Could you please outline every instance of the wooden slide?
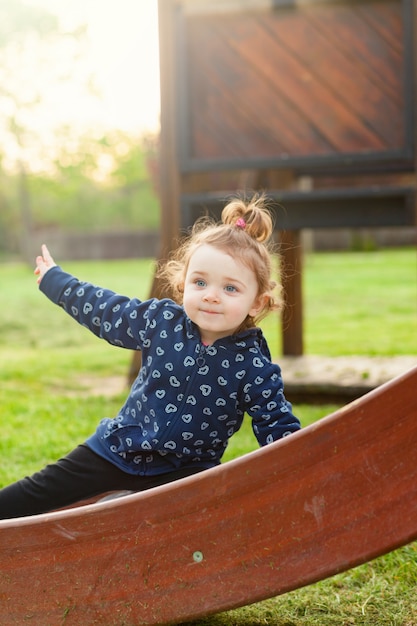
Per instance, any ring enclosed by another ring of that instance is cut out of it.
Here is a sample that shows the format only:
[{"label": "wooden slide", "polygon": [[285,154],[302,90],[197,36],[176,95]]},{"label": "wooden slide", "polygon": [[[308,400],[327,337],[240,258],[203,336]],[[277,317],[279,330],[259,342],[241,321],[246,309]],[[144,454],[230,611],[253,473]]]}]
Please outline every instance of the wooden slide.
[{"label": "wooden slide", "polygon": [[0,625],[31,623],[36,626],[174,624],[266,599],[339,573],[417,539],[417,367],[288,438],[196,476],[139,494],[43,515],[0,522]]}]

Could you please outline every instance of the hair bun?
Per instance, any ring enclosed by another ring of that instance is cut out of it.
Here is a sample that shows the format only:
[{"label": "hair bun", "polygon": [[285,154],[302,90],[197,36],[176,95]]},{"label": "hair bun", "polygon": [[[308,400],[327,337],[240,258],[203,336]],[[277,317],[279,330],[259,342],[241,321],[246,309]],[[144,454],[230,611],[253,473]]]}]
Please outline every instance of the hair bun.
[{"label": "hair bun", "polygon": [[266,195],[254,195],[251,200],[247,201],[240,198],[234,198],[225,206],[222,212],[221,219],[224,224],[241,228],[246,233],[258,242],[265,242],[271,237],[273,230],[273,223],[271,215],[266,204]]}]

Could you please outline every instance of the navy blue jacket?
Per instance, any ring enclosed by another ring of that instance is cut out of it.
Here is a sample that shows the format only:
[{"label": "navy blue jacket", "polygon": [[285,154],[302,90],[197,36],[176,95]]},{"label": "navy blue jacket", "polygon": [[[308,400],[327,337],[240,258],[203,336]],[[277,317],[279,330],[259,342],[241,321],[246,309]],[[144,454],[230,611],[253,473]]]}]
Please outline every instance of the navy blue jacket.
[{"label": "navy blue jacket", "polygon": [[260,445],[266,445],[299,429],[300,425],[284,395],[280,367],[271,361],[268,347],[260,329],[255,328],[218,340],[211,347],[202,344],[198,328],[186,315],[183,308],[169,299],[142,301],[125,297],[108,290],[81,281],[54,266],[43,277],[39,287],[52,301],[65,309],[74,319],[111,344],[132,350],[142,350],[142,366],[125,403],[115,417],[102,419],[96,432],[87,442],[94,451],[128,473],[142,475],[160,474],[188,466],[208,468],[219,464],[230,437],[240,428],[245,412],[251,416],[253,430]]}]

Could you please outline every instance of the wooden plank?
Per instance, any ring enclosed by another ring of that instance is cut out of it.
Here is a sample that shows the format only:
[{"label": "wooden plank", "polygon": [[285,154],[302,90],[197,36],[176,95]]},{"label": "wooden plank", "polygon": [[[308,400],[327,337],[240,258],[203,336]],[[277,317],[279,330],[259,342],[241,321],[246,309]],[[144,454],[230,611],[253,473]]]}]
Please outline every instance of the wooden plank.
[{"label": "wooden plank", "polygon": [[[343,153],[362,151],[383,151],[401,149],[405,141],[403,113],[404,103],[404,86],[402,82],[403,42],[401,3],[388,1],[367,3],[362,15],[357,4],[334,3],[269,13],[265,11],[228,15],[193,16],[186,22],[189,104],[191,122],[192,154],[198,158],[236,157],[254,154],[269,156],[280,154],[297,155]],[[395,44],[385,34],[389,22],[402,36]]]},{"label": "wooden plank", "polygon": [[417,539],[417,465],[414,460],[417,441],[417,367],[296,434],[226,464],[178,482],[117,500],[43,515],[0,522],[0,623],[4,626],[27,623],[106,626],[172,624],[262,600],[336,574]]},{"label": "wooden plank", "polygon": [[[368,3],[357,3],[354,12],[347,6],[339,6],[337,24],[335,24],[334,15],[323,6],[317,6],[315,10],[309,12],[309,20],[324,31],[330,42],[361,67],[361,72],[366,72],[377,88],[384,91],[387,97],[401,103],[403,98],[399,82],[402,78],[398,65],[400,57],[404,54],[404,28],[401,2],[395,0],[387,2]],[[387,30],[392,32],[387,38]]]},{"label": "wooden plank", "polygon": [[[202,94],[196,107],[194,98],[190,101],[196,142],[195,149],[196,156],[205,155],[207,141],[215,142],[218,136],[223,143],[211,150],[208,156],[236,156],[232,146],[238,141],[240,146],[238,156],[244,156],[254,152],[258,154],[286,154],[317,150],[317,143],[320,151],[329,151],[330,147],[323,137],[318,136],[289,100],[281,82],[278,88],[270,81],[271,73],[276,73],[275,64],[271,70],[268,63],[264,63],[264,53],[258,58],[252,38],[246,39],[256,24],[256,19],[236,18],[231,24],[229,20],[195,21],[190,30],[191,42],[189,52],[191,76],[190,81],[190,94],[197,90]],[[236,44],[237,39],[248,50],[243,54]],[[197,51],[203,48],[208,53],[200,57]],[[262,31],[258,36],[262,40]]]},{"label": "wooden plank", "polygon": [[[401,69],[403,50],[397,51],[402,41],[402,34],[396,47],[391,49],[377,31],[360,19],[356,11],[342,6],[336,10],[319,11],[313,10],[306,12],[303,19],[293,17],[287,28],[280,28],[278,35],[280,43],[294,56],[301,56],[305,75],[312,84],[312,99],[314,100],[316,90],[335,93],[338,110],[345,106],[355,118],[356,133],[364,126],[374,133],[373,145],[380,140],[384,149],[393,149],[401,147],[404,142],[404,129],[402,124],[404,101],[401,79]],[[350,37],[349,47],[339,43],[339,29],[349,29]],[[369,69],[374,63],[371,56],[384,68],[383,75]],[[367,56],[361,56],[359,52],[365,40],[367,48]],[[392,93],[386,87],[395,76],[395,88]],[[373,8],[372,15],[378,16],[379,4]],[[399,9],[393,17],[392,21],[401,16]],[[275,36],[277,31],[266,24]],[[320,20],[320,14],[324,15],[326,19]]]},{"label": "wooden plank", "polygon": [[[190,103],[192,132],[195,142],[191,149],[196,157],[244,157],[250,154],[274,155],[311,152],[315,150],[326,153],[332,149],[329,143],[313,129],[307,118],[300,114],[287,91],[284,77],[277,70],[278,62],[270,49],[267,55],[271,58],[264,60],[264,51],[257,53],[251,33],[257,22],[253,18],[243,17],[235,24],[226,19],[221,21],[213,19],[210,24],[195,21],[190,29],[192,40],[189,51],[191,75],[190,86]],[[263,33],[258,30],[256,39],[263,38]],[[197,52],[202,49],[206,50],[203,56]],[[221,141],[216,145],[217,137]],[[244,46],[243,53],[239,46]]]},{"label": "wooden plank", "polygon": [[[299,230],[305,228],[347,228],[403,226],[416,226],[416,183],[406,185],[393,185],[370,184],[369,179],[367,188],[353,185],[353,179],[350,179],[351,187],[316,188],[309,191],[289,190],[281,188],[268,188],[267,196],[272,200],[271,207],[275,215],[275,226],[277,230]],[[183,194],[182,201],[183,227],[187,227],[206,209],[218,219],[227,193],[222,191],[209,193]]]},{"label": "wooden plank", "polygon": [[[299,119],[305,119],[310,129],[309,135],[316,138],[316,154],[354,152],[366,150],[379,151],[385,148],[384,144],[371,128],[355,116],[349,103],[341,99],[337,90],[327,86],[319,75],[313,75],[305,61],[297,55],[292,54],[288,48],[280,39],[281,30],[267,30],[254,22],[255,35],[253,45],[249,42],[241,52],[243,64],[256,63],[258,70],[269,76],[271,86],[278,92],[277,97],[285,97],[289,106],[298,112]],[[298,23],[304,32],[303,24],[296,20],[292,20],[285,28],[292,29]],[[280,123],[277,130],[286,133]],[[323,140],[327,143],[327,149],[323,149]],[[316,44],[312,44],[310,49],[314,50]],[[340,74],[340,80],[344,82],[344,77]],[[305,147],[300,154],[306,154]],[[295,148],[290,152],[295,155]],[[271,96],[270,103],[275,102]],[[312,51],[311,56],[316,57]]]},{"label": "wooden plank", "polygon": [[[284,151],[290,151],[292,145],[299,146],[300,151],[306,139],[308,129],[306,124],[300,128],[296,125],[296,119],[290,111],[291,120],[286,119],[285,107],[278,102],[274,105],[269,95],[270,89],[259,76],[251,64],[245,64],[237,51],[230,47],[230,35],[223,37],[223,31],[218,29],[218,20],[213,20],[209,25],[198,20],[190,24],[188,53],[190,76],[190,119],[193,142],[190,148],[194,154],[221,158],[225,156],[243,157],[254,150],[256,153]],[[279,120],[289,131],[280,133],[275,132]]]},{"label": "wooden plank", "polygon": [[[355,82],[361,74],[361,67],[367,63],[364,58],[360,66],[342,60],[328,43],[328,32],[322,33],[310,25],[308,17],[311,13],[285,12],[277,18],[249,18],[251,26],[249,35],[238,45],[243,64],[256,67],[258,73],[269,77],[270,83],[281,97],[286,97],[294,109],[313,126],[318,137],[326,137],[329,146],[335,150],[348,152],[366,147],[377,150],[386,147],[372,129],[373,118],[384,117],[385,123],[401,117],[401,112],[397,106],[395,112],[390,110],[388,101],[387,106],[376,108],[370,106],[374,99],[379,100],[377,87],[370,79],[362,80],[362,85]],[[353,10],[346,11],[346,21],[351,30],[351,49],[356,47],[355,29],[358,21]],[[327,7],[327,15],[333,17],[330,30],[336,35],[341,19],[338,7]],[[368,29],[364,35],[368,40],[372,38],[373,33]],[[364,121],[355,115],[355,109],[361,111]],[[398,80],[401,63],[400,59],[396,67]],[[360,86],[368,98],[362,97],[359,91]],[[353,102],[360,96],[359,102],[353,107]],[[275,104],[274,98],[270,98],[270,106]],[[397,89],[401,92],[401,85],[397,82]],[[381,46],[381,54],[386,50]]]},{"label": "wooden plank", "polygon": [[380,34],[389,44],[392,48],[396,48],[400,55],[402,52],[402,44],[404,32],[402,23],[401,6],[397,0],[378,1],[377,11],[371,2],[359,2],[357,8],[358,12],[362,19],[376,29]]}]

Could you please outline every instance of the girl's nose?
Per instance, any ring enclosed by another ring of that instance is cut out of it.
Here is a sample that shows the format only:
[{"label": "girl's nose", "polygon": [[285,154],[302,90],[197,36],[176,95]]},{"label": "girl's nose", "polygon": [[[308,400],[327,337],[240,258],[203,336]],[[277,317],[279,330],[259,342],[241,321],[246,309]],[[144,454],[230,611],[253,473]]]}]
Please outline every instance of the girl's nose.
[{"label": "girl's nose", "polygon": [[203,299],[204,301],[211,302],[218,302],[219,298],[217,289],[207,289],[204,294]]}]

